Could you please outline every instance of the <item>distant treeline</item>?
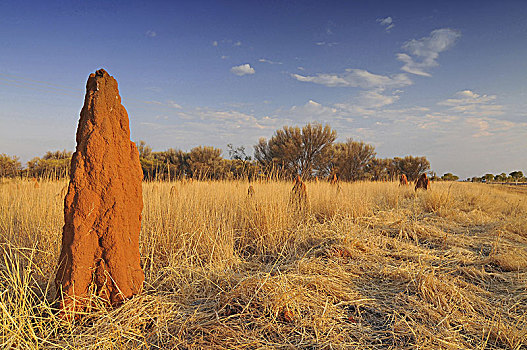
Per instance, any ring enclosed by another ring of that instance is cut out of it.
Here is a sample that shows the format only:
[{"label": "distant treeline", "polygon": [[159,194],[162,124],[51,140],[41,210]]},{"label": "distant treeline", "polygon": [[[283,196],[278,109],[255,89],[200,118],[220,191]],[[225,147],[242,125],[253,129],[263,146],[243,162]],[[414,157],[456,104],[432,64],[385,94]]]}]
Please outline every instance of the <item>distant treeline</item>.
[{"label": "distant treeline", "polygon": [[517,170],[512,172],[508,175],[505,173],[496,174],[496,175],[489,173],[486,174],[481,177],[474,177],[468,180],[474,182],[483,182],[490,183],[495,182],[499,183],[508,182],[527,182],[527,178],[524,175],[522,171]]},{"label": "distant treeline", "polygon": [[[155,152],[143,141],[138,142],[139,157],[145,180],[172,180],[190,178],[199,180],[252,179],[289,179],[300,174],[304,179],[325,178],[332,178],[335,173],[341,181],[371,180],[375,181],[394,180],[404,173],[410,181],[417,179],[421,173],[430,172],[430,164],[426,157],[410,156],[390,158],[377,158],[374,146],[363,142],[349,139],[344,142],[335,142],[338,133],[327,125],[315,124],[308,124],[303,127],[292,127],[286,126],[276,131],[269,141],[263,138],[254,146],[254,156],[247,155],[245,148],[227,145],[228,158],[222,158],[222,149],[206,146],[198,146],[188,152],[171,148],[165,151]],[[42,158],[36,157],[29,161],[23,168],[18,157],[0,154],[0,177],[13,177],[17,176],[56,179],[69,176],[69,170],[72,153],[67,151],[46,152]],[[450,173],[445,174],[440,178],[431,173],[432,180],[456,181],[458,177]]]}]

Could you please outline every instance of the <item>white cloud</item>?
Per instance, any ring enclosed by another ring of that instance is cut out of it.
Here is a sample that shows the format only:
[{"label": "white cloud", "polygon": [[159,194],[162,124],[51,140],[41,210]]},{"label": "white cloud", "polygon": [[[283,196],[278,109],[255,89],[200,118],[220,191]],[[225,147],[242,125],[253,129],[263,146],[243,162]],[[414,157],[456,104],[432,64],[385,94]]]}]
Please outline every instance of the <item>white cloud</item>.
[{"label": "white cloud", "polygon": [[459,98],[453,98],[442,101],[438,103],[439,105],[450,106],[457,106],[465,104],[479,104],[492,102],[496,99],[496,95],[487,96],[489,95],[480,95],[470,90],[464,90],[456,93]]},{"label": "white cloud", "polygon": [[156,32],[152,30],[148,30],[148,32],[147,30],[145,34],[147,37],[151,37],[152,38],[157,36],[157,33]]},{"label": "white cloud", "polygon": [[254,68],[249,65],[251,64],[243,64],[241,65],[232,67],[230,71],[234,74],[241,76],[255,74],[255,72]]},{"label": "white cloud", "polygon": [[170,100],[166,103],[168,103],[168,105],[174,108],[179,109],[183,109],[181,108],[183,107],[174,101]]},{"label": "white cloud", "polygon": [[195,109],[183,111],[177,114],[181,119],[196,126],[200,125],[200,129],[207,130],[212,126],[221,132],[232,133],[232,130],[243,128],[249,130],[274,129],[280,125],[277,119],[266,116],[258,118],[253,115],[234,110],[219,110],[208,108],[195,108]]},{"label": "white cloud", "polygon": [[376,90],[364,91],[360,93],[359,97],[361,101],[361,104],[370,108],[379,108],[388,105],[392,104],[399,99],[399,95],[390,95],[390,96],[382,94],[383,90],[379,89]]},{"label": "white cloud", "polygon": [[384,26],[386,31],[389,32],[395,25],[393,22],[393,21],[392,17],[388,16],[389,17],[382,18],[378,18],[377,21],[380,25]]},{"label": "white cloud", "polygon": [[294,116],[298,116],[302,118],[313,119],[331,119],[338,111],[336,108],[324,106],[316,101],[310,100],[303,106],[294,106],[290,108],[289,114],[294,117]]},{"label": "white cloud", "polygon": [[398,53],[396,57],[399,60],[404,63],[402,70],[409,73],[424,76],[432,76],[425,70],[438,65],[437,60],[439,54],[453,46],[455,42],[460,36],[460,32],[447,28],[442,28],[444,29],[433,30],[429,36],[418,39],[413,39],[405,43],[402,48],[410,54]]},{"label": "white cloud", "polygon": [[163,103],[159,101],[153,100],[149,101],[144,101],[145,104],[162,105],[163,105]]},{"label": "white cloud", "polygon": [[496,96],[494,95],[480,95],[470,90],[456,92],[456,98],[447,99],[438,103],[438,105],[450,107],[449,111],[466,115],[489,116],[498,116],[503,114],[503,105],[495,104]]},{"label": "white cloud", "polygon": [[320,46],[326,46],[330,47],[340,44],[337,42],[329,42],[321,41],[319,42],[315,42],[315,45]]},{"label": "white cloud", "polygon": [[422,76],[431,77],[431,75],[423,70],[437,64],[434,61],[434,64],[426,63],[418,63],[413,60],[409,55],[402,53],[398,53],[396,56],[398,60],[405,64],[401,69],[409,73]]},{"label": "white cloud", "polygon": [[489,130],[489,122],[481,118],[466,118],[466,123],[473,126],[476,130],[472,135],[472,137],[476,137],[476,138],[480,137],[491,136],[492,134]]},{"label": "white cloud", "polygon": [[263,58],[261,58],[257,61],[264,63],[267,63],[273,65],[282,65],[282,62],[274,61]]},{"label": "white cloud", "polygon": [[229,58],[229,56],[223,55],[222,54],[221,59],[223,59],[224,60]]},{"label": "white cloud", "polygon": [[467,126],[471,127],[472,131],[472,137],[476,138],[494,136],[502,137],[506,140],[508,138],[507,134],[510,134],[519,131],[523,130],[527,127],[527,123],[522,123],[486,117],[467,117],[464,121]]},{"label": "white cloud", "polygon": [[314,76],[305,76],[297,74],[291,74],[291,76],[299,81],[306,82],[310,82],[323,85],[330,87],[359,87],[367,89],[376,88],[399,87],[407,86],[412,84],[412,81],[404,74],[398,74],[391,76],[380,75],[374,74],[362,69],[346,69],[345,73],[341,74],[318,74]]},{"label": "white cloud", "polygon": [[369,90],[360,92],[358,96],[346,102],[340,103],[333,105],[341,112],[340,114],[346,118],[351,117],[360,117],[367,118],[378,114],[381,108],[394,103],[400,98],[395,92],[390,95],[384,95],[384,88],[376,88],[378,89]]},{"label": "white cloud", "polygon": [[212,46],[216,47],[223,46],[221,47],[230,46],[238,47],[242,46],[242,42],[238,40],[239,41],[235,41],[231,39],[223,39],[219,41],[218,40],[214,40],[212,43]]}]

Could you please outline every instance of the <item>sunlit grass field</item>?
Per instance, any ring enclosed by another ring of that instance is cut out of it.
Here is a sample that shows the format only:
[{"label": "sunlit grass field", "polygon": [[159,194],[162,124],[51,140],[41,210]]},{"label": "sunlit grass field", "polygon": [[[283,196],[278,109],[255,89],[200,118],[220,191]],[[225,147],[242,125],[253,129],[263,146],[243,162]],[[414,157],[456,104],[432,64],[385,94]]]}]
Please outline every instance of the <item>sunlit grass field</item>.
[{"label": "sunlit grass field", "polygon": [[43,182],[0,180],[0,348],[9,349],[270,349],[416,349],[527,349],[527,192],[512,191],[504,187],[467,183],[432,183],[431,191],[414,192],[413,187],[390,182],[329,183],[307,182],[308,203],[298,207],[291,199],[292,182],[251,183],[255,195],[248,196],[248,182],[152,182],[143,184],[144,205],[141,238],[142,265],[146,275],[144,293],[113,310],[100,307],[78,320],[60,320],[52,309],[55,296],[53,278],[60,247],[66,181]]}]

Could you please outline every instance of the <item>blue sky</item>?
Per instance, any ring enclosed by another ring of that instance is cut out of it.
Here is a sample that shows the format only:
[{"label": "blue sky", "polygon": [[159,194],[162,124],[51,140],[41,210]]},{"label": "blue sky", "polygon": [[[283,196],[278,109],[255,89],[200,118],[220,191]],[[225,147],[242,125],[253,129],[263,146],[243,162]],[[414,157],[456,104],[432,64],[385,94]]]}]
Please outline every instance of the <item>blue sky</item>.
[{"label": "blue sky", "polygon": [[527,1],[517,1],[136,1],[2,1],[0,6],[0,153],[20,156],[23,161],[56,149],[74,149],[76,128],[88,74],[102,67],[118,80],[123,103],[129,113],[133,141],[144,140],[156,150],[175,148],[186,150],[198,145],[211,145],[226,150],[226,144],[245,145],[250,152],[260,137],[270,138],[275,130],[285,125],[301,125],[315,121],[331,124],[342,142],[348,137],[374,144],[379,157],[425,155],[438,174],[452,172],[462,177],[527,169]]}]

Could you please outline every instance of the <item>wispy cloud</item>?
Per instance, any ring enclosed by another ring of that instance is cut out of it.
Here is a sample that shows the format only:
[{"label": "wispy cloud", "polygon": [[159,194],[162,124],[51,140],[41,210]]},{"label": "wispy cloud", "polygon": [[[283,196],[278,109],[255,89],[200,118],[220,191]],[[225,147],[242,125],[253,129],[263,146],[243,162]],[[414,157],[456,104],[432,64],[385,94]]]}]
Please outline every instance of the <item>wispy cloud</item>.
[{"label": "wispy cloud", "polygon": [[232,67],[230,71],[234,74],[240,76],[256,74],[254,68],[249,65],[251,64],[243,64],[241,65]]},{"label": "wispy cloud", "polygon": [[182,109],[182,106],[174,101],[172,100],[167,101],[168,105],[174,108],[178,109]]},{"label": "wispy cloud", "polygon": [[157,32],[153,30],[147,30],[145,33],[146,36],[152,38],[157,36]]},{"label": "wispy cloud", "polygon": [[298,74],[291,74],[292,77],[299,81],[306,82],[310,82],[323,85],[330,87],[359,87],[367,89],[376,88],[391,88],[407,86],[412,84],[412,81],[408,78],[406,74],[398,74],[390,76],[374,74],[366,70],[358,69],[346,69],[344,73],[340,74],[319,74],[312,76],[306,76]]},{"label": "wispy cloud", "polygon": [[389,17],[379,18],[378,17],[377,22],[382,26],[384,26],[386,31],[389,32],[395,25],[393,22],[393,21],[392,17],[388,16]]},{"label": "wispy cloud", "polygon": [[413,39],[405,43],[402,47],[409,54],[403,53],[397,53],[397,59],[404,63],[403,67],[401,69],[406,72],[422,76],[430,76],[432,75],[425,70],[438,65],[437,60],[440,53],[452,47],[456,41],[460,36],[460,32],[447,28],[442,28],[444,29],[433,30],[429,36],[418,39]]},{"label": "wispy cloud", "polygon": [[[250,140],[251,143],[258,139],[263,133],[270,134],[282,125],[283,120],[279,120],[269,116],[257,117],[253,115],[234,110],[221,110],[205,107],[199,107],[175,112],[171,112],[170,116],[166,119],[165,115],[158,116],[149,121],[139,123],[144,128],[144,132],[153,136],[157,142],[172,143],[177,142],[180,146],[185,144],[190,148],[201,144],[210,145],[224,145],[228,143],[233,143],[242,144]],[[209,132],[214,129],[214,133]]]},{"label": "wispy cloud", "polygon": [[338,111],[338,108],[324,106],[316,101],[310,100],[304,105],[300,106],[294,106],[289,110],[288,115],[294,118],[297,116],[303,119],[307,118],[313,120],[328,120],[332,119]]},{"label": "wispy cloud", "polygon": [[320,46],[325,46],[332,47],[339,44],[338,42],[329,42],[323,41],[322,41],[315,42],[315,45]]},{"label": "wispy cloud", "polygon": [[386,95],[382,93],[385,92],[381,89],[375,89],[377,90],[363,91],[359,95],[360,106],[361,105],[367,108],[378,108],[395,103],[399,98],[398,94]]},{"label": "wispy cloud", "polygon": [[223,39],[221,40],[216,40],[212,41],[212,46],[216,47],[223,46],[221,47],[228,46],[238,47],[242,46],[242,42],[239,40],[233,41],[235,40],[229,39]]},{"label": "wispy cloud", "polygon": [[269,60],[264,58],[260,58],[258,61],[263,63],[267,63],[273,65],[282,65],[282,62]]},{"label": "wispy cloud", "polygon": [[399,95],[395,92],[390,94],[385,94],[383,87],[371,90],[361,91],[359,95],[345,102],[335,104],[334,107],[341,111],[340,115],[344,117],[355,117],[353,116],[367,117],[377,115],[379,110],[381,108],[394,103],[399,99]]},{"label": "wispy cloud", "polygon": [[495,103],[496,97],[495,95],[481,95],[469,90],[456,92],[456,97],[447,99],[438,103],[438,105],[450,107],[449,111],[466,115],[489,116],[495,116],[504,115],[503,106]]},{"label": "wispy cloud", "polygon": [[152,100],[150,101],[144,101],[145,104],[159,105],[163,105],[163,103],[159,101]]}]

